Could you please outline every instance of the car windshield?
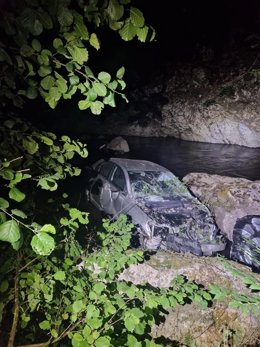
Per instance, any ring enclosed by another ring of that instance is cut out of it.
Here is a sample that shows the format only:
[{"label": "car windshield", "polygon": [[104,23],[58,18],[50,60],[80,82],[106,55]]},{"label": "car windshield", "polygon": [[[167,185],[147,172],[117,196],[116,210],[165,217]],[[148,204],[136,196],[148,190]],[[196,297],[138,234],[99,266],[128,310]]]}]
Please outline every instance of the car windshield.
[{"label": "car windshield", "polygon": [[168,171],[128,171],[132,191],[135,197],[145,197],[152,196],[165,197],[175,195],[189,195],[188,191],[184,184],[174,175]]}]

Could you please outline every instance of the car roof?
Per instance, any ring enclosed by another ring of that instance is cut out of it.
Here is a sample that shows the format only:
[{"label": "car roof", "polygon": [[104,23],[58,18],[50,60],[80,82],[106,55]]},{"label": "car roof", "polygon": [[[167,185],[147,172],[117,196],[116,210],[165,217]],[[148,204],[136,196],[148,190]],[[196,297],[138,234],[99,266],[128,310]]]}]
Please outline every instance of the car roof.
[{"label": "car roof", "polygon": [[110,158],[109,160],[119,165],[124,168],[128,171],[168,171],[167,169],[155,163],[149,161],[143,160],[132,159],[120,158]]}]

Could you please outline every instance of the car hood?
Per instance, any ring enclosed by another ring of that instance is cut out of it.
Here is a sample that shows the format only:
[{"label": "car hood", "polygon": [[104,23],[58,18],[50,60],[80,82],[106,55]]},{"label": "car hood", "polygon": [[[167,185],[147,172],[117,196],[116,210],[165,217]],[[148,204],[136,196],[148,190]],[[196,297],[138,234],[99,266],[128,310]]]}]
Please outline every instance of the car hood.
[{"label": "car hood", "polygon": [[158,233],[164,228],[164,232],[168,233],[181,234],[185,233],[192,240],[206,240],[210,241],[214,240],[217,233],[217,228],[214,222],[214,220],[210,212],[206,206],[201,203],[195,198],[184,195],[178,195],[176,196],[161,197],[159,196],[139,197],[137,200],[137,205],[146,213],[150,220],[150,223],[157,227]]}]

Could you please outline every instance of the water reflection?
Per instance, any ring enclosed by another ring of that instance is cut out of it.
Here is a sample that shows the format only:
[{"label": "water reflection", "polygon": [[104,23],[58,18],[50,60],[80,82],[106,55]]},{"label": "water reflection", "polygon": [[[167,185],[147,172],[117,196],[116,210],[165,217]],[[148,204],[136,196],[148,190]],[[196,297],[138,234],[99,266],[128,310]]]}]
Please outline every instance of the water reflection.
[{"label": "water reflection", "polygon": [[206,172],[212,174],[216,174],[237,177],[241,177],[253,180],[260,180],[260,149],[243,147],[235,145],[213,144],[195,142],[191,142],[170,138],[154,138],[132,137],[126,137],[130,147],[130,152],[127,157],[132,158],[150,160],[155,162],[164,166],[176,174],[180,178],[191,172]]}]

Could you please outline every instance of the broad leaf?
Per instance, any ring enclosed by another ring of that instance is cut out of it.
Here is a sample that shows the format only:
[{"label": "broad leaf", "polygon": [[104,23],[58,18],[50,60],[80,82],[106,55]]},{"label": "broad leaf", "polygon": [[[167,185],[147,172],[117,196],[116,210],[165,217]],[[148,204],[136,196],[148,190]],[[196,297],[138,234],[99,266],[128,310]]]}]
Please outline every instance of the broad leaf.
[{"label": "broad leaf", "polygon": [[27,218],[27,215],[22,211],[18,209],[12,209],[11,212],[13,215],[20,217],[20,218],[25,219]]},{"label": "broad leaf", "polygon": [[145,42],[147,37],[148,32],[148,28],[149,27],[145,26],[142,28],[138,28],[137,33],[138,40],[142,42]]},{"label": "broad leaf", "polygon": [[32,47],[36,52],[40,52],[41,50],[41,44],[37,39],[33,39],[32,42]]},{"label": "broad leaf", "polygon": [[28,136],[24,138],[22,144],[23,142],[23,146],[28,153],[32,155],[36,153],[38,151],[39,147],[38,143],[30,136]]},{"label": "broad leaf", "polygon": [[80,110],[84,110],[90,107],[91,106],[91,102],[86,100],[80,100],[78,103],[79,108]]},{"label": "broad leaf", "polygon": [[21,235],[18,223],[14,220],[9,220],[0,225],[0,240],[8,242],[12,244],[20,239]]},{"label": "broad leaf", "polygon": [[17,188],[15,187],[14,187],[10,189],[9,193],[9,197],[14,200],[18,202],[20,202],[24,200],[26,196],[26,195]]},{"label": "broad leaf", "polygon": [[125,25],[119,31],[119,33],[122,39],[126,41],[132,40],[136,34],[137,32],[137,27],[134,26],[128,18],[125,22]]},{"label": "broad leaf", "polygon": [[122,5],[121,6],[117,0],[110,0],[107,8],[107,12],[110,18],[115,21],[119,20],[123,15],[124,13],[124,7]]},{"label": "broad leaf", "polygon": [[100,48],[100,43],[98,39],[96,34],[94,33],[92,33],[90,37],[90,40],[89,41],[92,46],[97,50],[101,49]]},{"label": "broad leaf", "polygon": [[133,25],[140,28],[144,25],[144,17],[142,13],[138,8],[132,7],[130,9],[130,19]]},{"label": "broad leaf", "polygon": [[46,224],[39,230],[42,231],[49,233],[56,234],[56,230],[54,226],[50,224]]},{"label": "broad leaf", "polygon": [[108,84],[109,83],[111,79],[111,75],[109,73],[105,72],[103,72],[103,71],[98,74],[98,79],[102,82],[106,84]]},{"label": "broad leaf", "polygon": [[63,281],[66,279],[66,276],[64,271],[57,271],[54,275],[54,277],[56,280]]},{"label": "broad leaf", "polygon": [[40,255],[49,255],[54,250],[55,246],[55,242],[52,236],[45,232],[39,232],[32,238],[31,243],[32,248],[35,252],[36,253]]},{"label": "broad leaf", "polygon": [[101,114],[103,107],[104,109],[104,104],[102,102],[98,101],[94,101],[94,103],[93,101],[91,105],[90,109],[91,107],[91,112],[96,115],[97,115]]},{"label": "broad leaf", "polygon": [[93,84],[93,88],[95,92],[98,96],[105,96],[107,92],[107,88],[106,87],[103,83],[95,82]]},{"label": "broad leaf", "polygon": [[9,202],[5,199],[0,197],[0,208],[5,209],[9,207]]},{"label": "broad leaf", "polygon": [[73,60],[75,62],[81,65],[88,60],[88,52],[86,48],[82,48],[75,46],[69,45],[68,48],[69,53],[70,53]]},{"label": "broad leaf", "polygon": [[117,78],[122,79],[125,73],[125,69],[123,66],[117,71],[116,76]]}]

